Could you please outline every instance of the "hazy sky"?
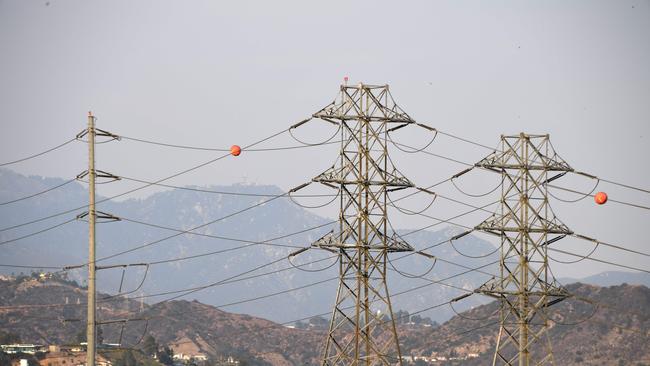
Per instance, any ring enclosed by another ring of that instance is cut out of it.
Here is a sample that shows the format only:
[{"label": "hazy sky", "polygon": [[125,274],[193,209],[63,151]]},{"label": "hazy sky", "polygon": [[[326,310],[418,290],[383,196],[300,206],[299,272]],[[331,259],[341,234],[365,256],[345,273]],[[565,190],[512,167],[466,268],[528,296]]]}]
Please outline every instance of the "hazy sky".
[{"label": "hazy sky", "polygon": [[[242,146],[288,127],[331,102],[346,74],[352,83],[390,84],[395,100],[415,119],[444,131],[494,146],[502,133],[549,133],[558,152],[576,169],[637,186],[649,187],[650,127],[650,1],[593,1],[487,2],[277,1],[0,1],[0,161],[13,160],[65,141],[85,127],[88,109],[98,116],[98,127],[122,135],[180,144],[216,147]],[[335,146],[267,153],[244,152],[240,157],[227,159],[169,182],[181,185],[217,185],[245,181],[291,188],[327,169],[338,153]],[[559,217],[577,232],[639,250],[650,251],[646,228],[650,212],[614,204],[597,206],[589,199],[573,204],[552,201]],[[97,167],[119,175],[154,180],[210,159],[219,153],[178,151],[124,141],[98,146]],[[79,142],[50,155],[11,167],[21,173],[70,178],[86,168],[86,147]],[[443,180],[464,167],[431,156],[394,153],[399,168],[420,186]],[[430,148],[432,152],[470,162],[480,160],[488,151],[441,136]],[[577,266],[557,266],[556,275],[582,276],[615,267],[583,262]],[[611,197],[650,206],[650,195],[601,184]],[[606,249],[597,251],[599,257],[650,269],[649,260]],[[471,192],[479,193],[498,183],[496,177],[477,174],[459,182]],[[452,216],[468,208],[439,200],[428,213],[441,219]],[[316,123],[303,126],[297,133],[312,142],[334,131]],[[421,131],[403,129],[397,137],[404,143],[419,145],[427,142]],[[432,221],[398,216],[394,220],[402,228],[417,228]],[[570,179],[557,182],[582,191],[592,189],[592,180]],[[472,204],[491,201],[465,197],[449,186],[439,191]],[[134,185],[120,183],[101,187],[100,193],[107,195],[121,192]],[[568,239],[561,243],[572,251],[586,253],[590,246]],[[266,143],[266,147],[288,146],[297,144],[286,135]],[[457,220],[470,226],[480,222],[487,214],[479,213]],[[427,202],[413,201],[408,204],[417,208]],[[156,190],[147,190],[133,196],[139,198]]]}]

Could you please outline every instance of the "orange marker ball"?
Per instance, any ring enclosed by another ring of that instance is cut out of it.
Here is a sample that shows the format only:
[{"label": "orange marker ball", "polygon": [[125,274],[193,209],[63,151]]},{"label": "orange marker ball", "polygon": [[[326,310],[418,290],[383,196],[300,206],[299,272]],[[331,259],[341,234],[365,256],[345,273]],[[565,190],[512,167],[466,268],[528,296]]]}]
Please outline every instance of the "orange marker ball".
[{"label": "orange marker ball", "polygon": [[594,200],[597,204],[601,205],[606,203],[608,199],[608,197],[606,193],[604,192],[599,192],[594,196]]},{"label": "orange marker ball", "polygon": [[240,146],[236,145],[232,145],[230,149],[230,153],[234,156],[239,156],[241,154],[241,150]]}]

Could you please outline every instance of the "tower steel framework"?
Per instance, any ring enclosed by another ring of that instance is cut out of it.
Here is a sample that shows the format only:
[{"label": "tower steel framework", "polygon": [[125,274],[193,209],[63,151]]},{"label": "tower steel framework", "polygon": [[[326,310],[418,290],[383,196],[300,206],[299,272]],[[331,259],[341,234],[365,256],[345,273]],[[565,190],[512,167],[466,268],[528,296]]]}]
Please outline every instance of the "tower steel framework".
[{"label": "tower steel framework", "polygon": [[337,99],[311,117],[331,122],[340,128],[341,143],[338,161],[329,169],[311,180],[338,190],[340,195],[339,227],[317,241],[311,246],[337,253],[339,258],[339,284],[322,357],[322,365],[401,365],[401,353],[386,278],[387,258],[390,253],[412,251],[412,247],[388,230],[387,195],[393,191],[415,186],[393,166],[388,154],[387,133],[392,130],[415,123],[394,101],[387,86],[376,86],[360,84],[355,86],[342,85]]},{"label": "tower steel framework", "polygon": [[554,150],[547,135],[522,134],[501,137],[501,150],[493,153],[476,164],[480,167],[500,173],[503,179],[500,212],[481,223],[475,229],[501,236],[500,278],[492,280],[479,288],[477,292],[496,298],[501,302],[500,326],[492,365],[517,365],[522,366],[554,364],[552,348],[548,334],[549,324],[548,307],[565,299],[569,294],[554,280],[549,268],[547,249],[550,244],[572,233],[553,213],[548,200],[547,184],[573,170]]}]

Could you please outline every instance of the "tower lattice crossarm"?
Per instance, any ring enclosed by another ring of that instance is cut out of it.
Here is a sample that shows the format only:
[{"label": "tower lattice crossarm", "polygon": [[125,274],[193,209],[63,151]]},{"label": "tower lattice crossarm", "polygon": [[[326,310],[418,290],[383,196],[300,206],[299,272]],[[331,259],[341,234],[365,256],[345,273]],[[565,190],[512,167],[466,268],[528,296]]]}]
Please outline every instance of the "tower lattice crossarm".
[{"label": "tower lattice crossarm", "polygon": [[573,232],[554,215],[548,201],[547,183],[573,170],[554,150],[547,135],[522,134],[501,137],[501,148],[479,162],[475,166],[500,173],[503,179],[500,211],[478,225],[475,229],[500,236],[501,240],[500,272],[498,277],[481,286],[476,292],[498,299],[501,303],[500,326],[492,365],[517,365],[521,366],[555,364],[549,335],[549,307],[570,295],[555,281],[550,271],[547,252],[548,246]]}]

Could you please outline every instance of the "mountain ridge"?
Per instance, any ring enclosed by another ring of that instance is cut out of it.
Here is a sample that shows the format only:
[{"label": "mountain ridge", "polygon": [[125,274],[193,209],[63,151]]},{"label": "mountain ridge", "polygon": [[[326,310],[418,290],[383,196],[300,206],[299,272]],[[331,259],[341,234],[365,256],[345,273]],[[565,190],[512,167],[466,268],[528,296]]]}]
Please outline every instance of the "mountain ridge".
[{"label": "mountain ridge", "polygon": [[[98,225],[98,258],[130,250],[134,247],[152,244],[132,253],[99,262],[103,266],[171,260],[175,261],[144,267],[119,268],[100,271],[98,278],[98,288],[107,293],[130,292],[142,285],[133,297],[205,286],[284,258],[298,247],[305,247],[330,230],[328,226],[272,242],[286,247],[257,244],[262,241],[326,224],[331,221],[296,206],[282,198],[263,204],[268,198],[257,196],[234,196],[177,189],[171,189],[145,197],[101,204],[100,209],[125,219],[121,222]],[[312,261],[324,260],[305,268],[321,272],[303,272],[282,261],[251,272],[251,276],[259,276],[261,282],[253,278],[211,287],[192,294],[193,298],[214,305],[223,304],[230,311],[251,314],[282,322],[313,313],[329,311],[335,292],[336,280],[326,281],[337,276],[335,268],[327,269],[326,254],[310,250],[294,260],[296,265]],[[87,230],[84,222],[73,222],[59,228],[3,246],[3,263],[8,265],[37,264],[46,267],[85,263],[87,250]],[[463,293],[452,286],[472,290],[485,282],[490,276],[479,273],[470,273],[434,284],[426,280],[402,276],[398,272],[425,273],[431,266],[431,260],[420,256],[412,256],[390,262],[388,282],[391,292],[403,294],[393,297],[394,308],[415,311],[441,298],[451,298]],[[82,185],[72,182],[41,196],[0,207],[0,220],[6,227],[86,204],[87,192]],[[4,202],[65,183],[64,179],[22,175],[0,168],[0,201]],[[465,258],[447,244],[428,250],[432,254],[470,268],[482,267],[483,272],[496,273],[495,257],[473,260]],[[460,231],[452,227],[446,227],[438,231],[419,231],[399,230],[417,250],[443,242]],[[284,192],[276,186],[239,184],[228,186],[210,186],[207,190],[276,196]],[[494,245],[469,234],[454,243],[457,248],[469,254],[481,254],[494,251]],[[201,234],[223,238],[219,239],[197,235],[185,234],[157,243],[161,238],[176,235],[177,231],[137,224],[131,221],[144,222],[163,227],[187,230],[213,220],[218,221],[197,231]],[[438,260],[432,274],[437,281],[467,270]],[[48,227],[49,221],[12,231],[0,233],[0,242]],[[269,297],[258,302],[228,305],[249,297],[250,293],[267,294],[280,292],[296,288],[282,296]],[[422,314],[442,323],[456,314],[446,308]],[[461,311],[485,303],[485,299],[471,300],[455,309]],[[83,285],[86,274],[81,270],[73,270],[68,275]],[[8,274],[27,270],[0,267],[0,273]],[[217,220],[254,205],[260,206],[223,220]],[[613,271],[609,278],[627,278],[628,274]],[[163,297],[147,297],[146,301],[155,302]],[[178,258],[206,255],[183,261]],[[410,289],[420,286],[426,286],[416,292]],[[598,283],[599,278],[584,282]],[[229,237],[243,242],[222,239]],[[68,216],[55,219],[65,221]]]},{"label": "mountain ridge", "polygon": [[[244,314],[233,314],[195,300],[173,300],[152,305],[142,304],[135,300],[115,299],[99,303],[98,314],[105,343],[122,343],[125,348],[140,348],[139,341],[146,335],[152,335],[160,345],[170,345],[177,352],[209,355],[212,359],[233,356],[251,365],[276,365],[280,366],[318,364],[325,331],[314,328],[296,329],[281,325],[268,320]],[[567,300],[554,307],[550,316],[553,321],[549,330],[557,363],[569,366],[589,364],[608,365],[647,365],[650,359],[650,315],[646,310],[650,305],[650,289],[640,285],[624,285],[601,287],[577,283],[566,286],[577,300]],[[85,304],[73,300],[85,298],[85,290],[74,283],[60,278],[42,278],[24,276],[17,278],[0,277],[0,327],[5,331],[18,334],[24,342],[55,344],[74,341],[74,337],[84,330]],[[436,360],[435,365],[483,365],[490,362],[498,329],[495,313],[498,307],[495,301],[461,313],[439,326],[419,326],[412,323],[397,322],[403,356],[407,359]],[[596,310],[578,298],[588,298],[599,304]],[[626,299],[625,309],[615,302],[622,298]],[[113,319],[131,319],[125,323],[113,323]],[[71,298],[67,305],[61,306],[51,305],[65,303],[65,298]],[[98,294],[98,298],[105,298],[107,294]],[[120,338],[124,324],[124,337]]]}]

